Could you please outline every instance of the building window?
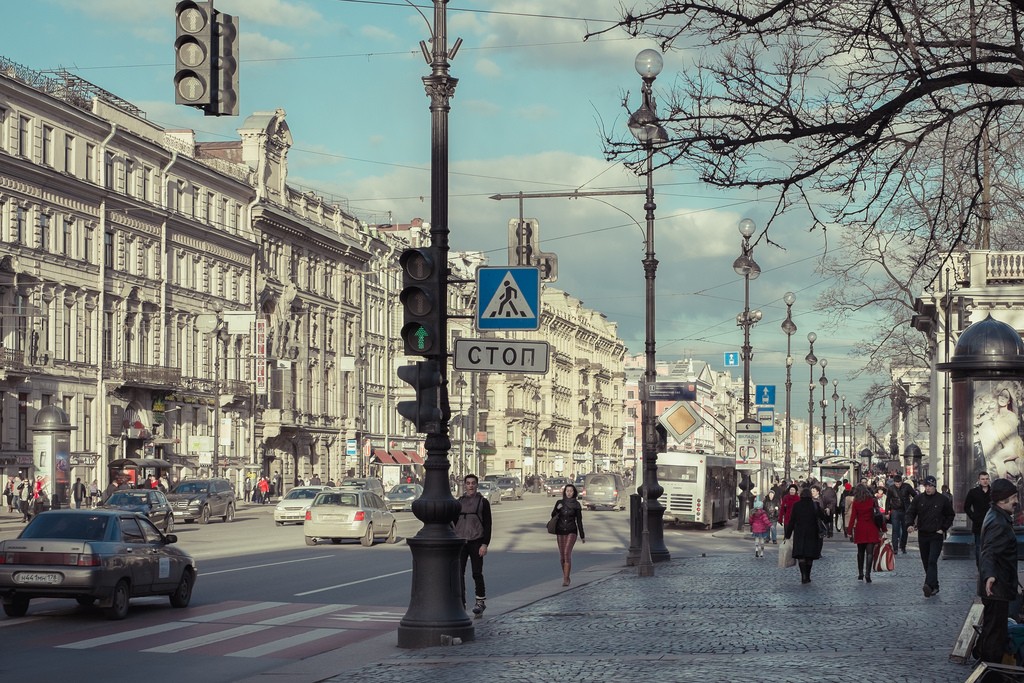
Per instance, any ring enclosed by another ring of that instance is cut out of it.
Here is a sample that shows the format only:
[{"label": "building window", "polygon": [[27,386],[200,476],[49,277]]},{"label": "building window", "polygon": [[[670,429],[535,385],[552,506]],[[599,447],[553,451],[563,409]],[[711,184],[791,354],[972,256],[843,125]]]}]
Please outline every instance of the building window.
[{"label": "building window", "polygon": [[86,143],[85,174],[86,180],[90,182],[95,182],[96,147],[90,143]]},{"label": "building window", "polygon": [[81,434],[82,438],[82,446],[83,450],[92,450],[92,427],[94,398],[86,397],[83,401],[83,426]]},{"label": "building window", "polygon": [[93,312],[86,309],[84,312],[83,351],[83,359],[85,363],[93,363],[92,344],[92,339],[93,329],[92,320]]},{"label": "building window", "polygon": [[7,140],[8,110],[6,108],[0,107],[0,150],[8,151]]},{"label": "building window", "polygon": [[73,355],[73,343],[71,317],[71,313],[72,309],[65,307],[65,313],[63,323],[63,359],[69,361],[74,360]]},{"label": "building window", "polygon": [[63,229],[61,243],[61,252],[70,258],[74,258],[73,247],[74,242],[73,240],[74,218],[70,217],[65,217],[63,221]]},{"label": "building window", "polygon": [[18,400],[17,440],[17,448],[20,450],[26,450],[28,446],[27,433],[28,435],[28,417],[29,393],[18,393]]},{"label": "building window", "polygon": [[75,140],[74,136],[66,134],[64,140],[64,169],[66,173],[74,175],[75,171]]},{"label": "building window", "polygon": [[115,268],[114,257],[114,236],[113,232],[107,231],[104,236],[104,266],[111,269]]},{"label": "building window", "polygon": [[42,163],[52,167],[54,164],[53,154],[54,156],[54,131],[53,127],[47,125],[43,125],[42,130]]},{"label": "building window", "polygon": [[108,189],[114,189],[114,154],[110,152],[106,152],[104,156],[104,186]]},{"label": "building window", "polygon": [[23,157],[28,158],[30,155],[31,121],[28,117],[23,116],[19,118],[18,141],[18,154]]},{"label": "building window", "polygon": [[104,364],[110,364],[113,360],[112,352],[113,348],[112,340],[113,338],[114,316],[113,312],[108,311],[103,313],[103,336],[102,351]]},{"label": "building window", "polygon": [[21,206],[17,206],[15,212],[13,227],[12,241],[18,244],[22,244],[24,240],[25,229],[27,217],[27,210]]},{"label": "building window", "polygon": [[142,173],[142,194],[141,199],[145,201],[151,201],[151,185],[153,169],[148,167],[144,167]]},{"label": "building window", "polygon": [[39,239],[38,248],[45,251],[49,250],[50,238],[50,227],[51,217],[48,213],[41,212],[39,215]]},{"label": "building window", "polygon": [[94,255],[93,253],[94,231],[94,227],[90,226],[86,226],[84,233],[83,260],[89,263],[93,262]]}]

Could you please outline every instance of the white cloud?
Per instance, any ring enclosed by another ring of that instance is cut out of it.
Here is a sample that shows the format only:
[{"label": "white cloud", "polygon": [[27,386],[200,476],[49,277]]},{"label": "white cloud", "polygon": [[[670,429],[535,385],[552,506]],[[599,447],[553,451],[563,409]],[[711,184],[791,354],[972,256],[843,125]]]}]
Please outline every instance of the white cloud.
[{"label": "white cloud", "polygon": [[477,59],[474,65],[475,72],[483,76],[490,78],[499,78],[502,74],[502,70],[500,66],[490,59]]},{"label": "white cloud", "polygon": [[277,59],[293,56],[296,52],[292,46],[280,40],[269,37],[257,32],[244,31],[239,40],[239,56],[243,62],[247,61]]},{"label": "white cloud", "polygon": [[321,27],[324,21],[324,17],[310,5],[300,2],[290,2],[286,0],[217,0],[216,10],[238,16],[241,21],[257,23],[275,27],[302,28]]},{"label": "white cloud", "polygon": [[374,25],[365,25],[359,29],[360,34],[369,39],[380,42],[397,43],[399,40],[398,36],[390,30]]}]

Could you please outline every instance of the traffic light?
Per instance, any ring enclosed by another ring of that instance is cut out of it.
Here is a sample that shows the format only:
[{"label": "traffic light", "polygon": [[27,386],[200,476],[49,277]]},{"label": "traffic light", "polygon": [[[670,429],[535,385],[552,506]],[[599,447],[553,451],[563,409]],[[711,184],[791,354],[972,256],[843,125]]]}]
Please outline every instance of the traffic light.
[{"label": "traffic light", "polygon": [[212,1],[182,0],[175,6],[176,25],[174,86],[175,90],[175,103],[194,106],[209,105],[212,101],[214,75],[215,41]]},{"label": "traffic light", "polygon": [[214,116],[231,115],[238,115],[239,71],[238,48],[238,17],[215,11],[213,20],[215,45],[213,68],[212,98],[210,104],[204,107],[205,114]]},{"label": "traffic light", "polygon": [[443,285],[447,276],[439,260],[439,252],[433,248],[410,248],[403,252],[399,260],[403,273],[403,288],[399,298],[404,307],[404,322],[401,332],[407,354],[431,357],[439,354],[445,311],[445,303],[443,297]]},{"label": "traffic light", "polygon": [[397,371],[398,377],[413,387],[417,398],[412,401],[401,401],[397,403],[397,410],[400,415],[414,424],[418,432],[431,433],[439,433],[442,416],[440,393],[442,378],[438,361],[428,360],[399,367]]},{"label": "traffic light", "polygon": [[509,222],[509,237],[508,260],[509,265],[528,266],[537,265],[539,254],[539,221],[535,219],[526,219],[522,221],[512,218]]}]

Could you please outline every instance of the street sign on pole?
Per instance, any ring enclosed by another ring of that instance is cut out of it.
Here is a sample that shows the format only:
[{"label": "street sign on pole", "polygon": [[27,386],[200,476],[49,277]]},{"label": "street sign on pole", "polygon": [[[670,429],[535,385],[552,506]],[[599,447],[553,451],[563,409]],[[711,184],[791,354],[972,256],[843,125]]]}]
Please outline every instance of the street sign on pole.
[{"label": "street sign on pole", "polygon": [[693,382],[677,382],[669,381],[650,383],[647,386],[647,398],[651,400],[662,401],[668,400],[691,401],[696,400],[696,384]]},{"label": "street sign on pole", "polygon": [[550,343],[543,341],[530,341],[495,339],[474,339],[458,338],[454,342],[453,368],[457,370],[546,374],[549,367]]},{"label": "street sign on pole", "polygon": [[765,406],[775,406],[775,401],[776,389],[775,385],[756,385],[755,398],[755,404]]},{"label": "street sign on pole", "polygon": [[704,424],[704,420],[690,401],[679,401],[662,413],[658,418],[659,422],[665,427],[667,432],[678,442],[682,442]]},{"label": "street sign on pole", "polygon": [[738,367],[740,363],[739,362],[739,352],[724,352],[724,367]]},{"label": "street sign on pole", "polygon": [[761,464],[761,425],[757,422],[752,420],[745,422],[741,421],[736,423],[736,469],[759,469]]},{"label": "street sign on pole", "polygon": [[774,407],[757,407],[757,417],[760,424],[762,434],[773,433],[774,431]]},{"label": "street sign on pole", "polygon": [[540,310],[540,276],[538,267],[482,267],[477,269],[477,329],[481,331],[490,330],[538,330]]}]

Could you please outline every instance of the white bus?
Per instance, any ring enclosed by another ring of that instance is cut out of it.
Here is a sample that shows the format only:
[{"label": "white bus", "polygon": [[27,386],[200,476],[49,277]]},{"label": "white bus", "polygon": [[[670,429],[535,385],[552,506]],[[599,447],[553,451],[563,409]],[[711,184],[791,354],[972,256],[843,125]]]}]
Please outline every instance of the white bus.
[{"label": "white bus", "polygon": [[737,514],[737,478],[734,457],[720,456],[698,452],[670,452],[657,454],[658,483],[663,487],[664,493],[660,500],[665,507],[664,521],[668,523],[685,524],[698,524],[709,530],[714,525],[726,523]]}]

